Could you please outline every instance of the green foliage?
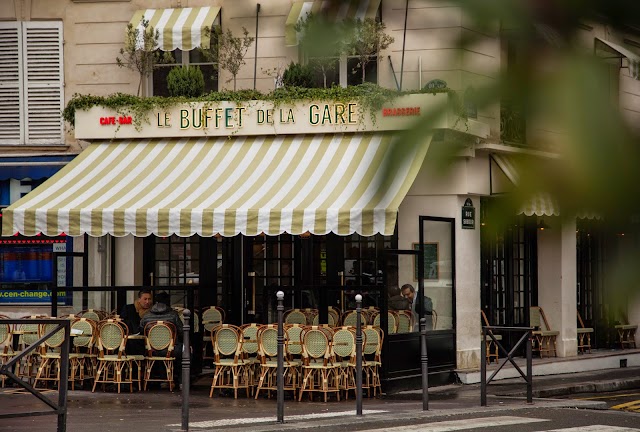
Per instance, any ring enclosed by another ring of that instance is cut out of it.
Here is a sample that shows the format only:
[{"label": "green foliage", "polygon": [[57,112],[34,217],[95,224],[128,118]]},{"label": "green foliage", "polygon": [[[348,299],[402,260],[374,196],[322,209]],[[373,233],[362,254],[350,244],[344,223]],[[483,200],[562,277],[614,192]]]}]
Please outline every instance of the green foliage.
[{"label": "green foliage", "polygon": [[309,88],[313,87],[313,74],[311,68],[307,65],[303,65],[296,63],[291,62],[287,69],[283,72],[283,82],[284,86],[293,87],[304,87]]},{"label": "green foliage", "polygon": [[185,97],[196,97],[201,96],[204,92],[204,86],[205,86],[203,73],[198,66],[176,67],[169,72],[167,78],[167,86],[170,95],[176,97],[184,96]]},{"label": "green foliage", "polygon": [[127,29],[124,47],[120,49],[120,57],[116,57],[116,62],[119,67],[123,67],[138,72],[140,76],[137,95],[140,95],[143,79],[149,76],[152,72],[156,64],[165,60],[167,55],[156,51],[155,47],[158,45],[159,31],[150,26],[148,20],[142,20],[142,31],[130,23],[127,25]]},{"label": "green foliage", "polygon": [[233,81],[233,89],[236,90],[236,82],[237,76],[241,67],[246,64],[244,59],[251,44],[255,41],[255,37],[249,36],[248,30],[242,26],[243,36],[234,36],[230,29],[225,32],[221,31],[220,27],[217,26],[212,29],[207,28],[206,30],[211,39],[211,48],[202,48],[201,50],[205,57],[216,63],[218,67],[227,71],[233,76],[226,83]]},{"label": "green foliage", "polygon": [[347,43],[349,39],[350,29],[342,22],[337,22],[334,20],[330,20],[323,14],[316,14],[310,13],[307,17],[299,21],[295,27],[296,31],[300,36],[299,46],[305,58],[309,63],[312,69],[322,74],[324,87],[327,88],[327,76],[329,72],[335,70],[337,58],[346,53]]},{"label": "green foliage", "polygon": [[365,69],[367,64],[372,61],[377,61],[379,56],[380,51],[386,49],[390,44],[394,42],[394,38],[385,33],[386,27],[384,23],[368,18],[363,21],[357,20],[353,23],[351,36],[348,40],[347,54],[358,58],[358,65],[361,69],[363,84],[365,81]]},{"label": "green foliage", "polygon": [[347,102],[358,102],[361,119],[368,110],[373,120],[378,111],[386,104],[399,96],[418,93],[451,93],[450,89],[408,91],[400,92],[380,87],[369,82],[361,85],[344,88],[336,86],[327,89],[321,88],[286,87],[276,89],[270,93],[264,94],[256,90],[248,90],[213,92],[196,98],[178,97],[153,97],[143,98],[127,94],[119,93],[104,97],[100,96],[75,94],[69,102],[63,112],[63,119],[73,127],[75,123],[75,111],[80,110],[87,110],[95,106],[99,106],[116,111],[120,115],[130,115],[137,130],[141,128],[143,121],[147,121],[150,113],[163,109],[167,109],[180,104],[198,102],[212,103],[226,101],[240,103],[256,100],[272,101],[276,107],[306,100],[349,103]]}]

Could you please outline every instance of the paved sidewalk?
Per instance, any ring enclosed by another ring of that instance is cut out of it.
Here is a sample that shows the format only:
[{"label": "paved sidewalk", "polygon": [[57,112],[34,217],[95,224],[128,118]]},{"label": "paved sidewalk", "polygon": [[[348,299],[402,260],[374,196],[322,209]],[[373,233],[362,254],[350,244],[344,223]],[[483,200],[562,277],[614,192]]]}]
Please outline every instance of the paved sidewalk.
[{"label": "paved sidewalk", "polygon": [[[476,413],[480,415],[494,412],[542,407],[569,407],[597,409],[605,407],[602,402],[544,399],[535,398],[532,405],[525,403],[526,387],[524,381],[511,380],[499,381],[488,386],[488,407],[480,407],[480,385],[450,385],[430,389],[430,411],[422,412],[421,392],[407,392],[364,401],[365,415],[358,419],[355,415],[355,402],[352,397],[348,401],[314,402],[297,402],[288,398],[285,402],[285,425],[275,424],[276,400],[264,398],[256,400],[242,396],[235,401],[232,396],[207,397],[210,377],[204,376],[193,387],[190,408],[190,429],[194,431],[225,430],[240,430],[250,432],[290,430],[330,430],[347,424],[354,431],[360,428],[395,426],[423,421],[429,418]],[[146,392],[123,393],[77,390],[69,393],[68,432],[89,431],[95,432],[112,431],[151,432],[179,430],[181,421],[181,396],[179,392],[171,393],[167,390],[157,390]],[[561,389],[565,389],[565,394],[580,390],[589,391],[640,388],[640,368],[629,368],[546,377],[534,377],[534,391],[540,395],[553,394],[558,397]],[[55,430],[56,416],[34,417],[5,419],[1,421],[0,430],[14,432],[42,432]],[[12,413],[45,409],[44,405],[28,394],[10,394],[0,389],[0,413]],[[49,395],[55,401],[58,394],[52,391]]]}]

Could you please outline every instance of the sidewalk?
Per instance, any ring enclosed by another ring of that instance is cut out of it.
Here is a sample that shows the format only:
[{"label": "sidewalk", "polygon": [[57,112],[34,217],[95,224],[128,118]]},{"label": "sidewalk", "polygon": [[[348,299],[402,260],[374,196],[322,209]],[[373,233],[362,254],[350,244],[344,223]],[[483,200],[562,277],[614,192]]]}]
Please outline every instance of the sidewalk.
[{"label": "sidewalk", "polygon": [[[256,400],[242,396],[235,400],[231,397],[208,397],[210,377],[204,375],[194,384],[190,398],[190,431],[234,430],[251,432],[312,429],[322,431],[346,425],[355,430],[361,427],[383,427],[420,422],[420,419],[476,413],[480,415],[501,411],[545,407],[603,408],[603,403],[587,401],[540,399],[536,398],[531,405],[526,403],[526,386],[523,380],[504,380],[488,385],[488,407],[480,407],[480,385],[450,385],[430,389],[430,411],[422,412],[421,391],[404,392],[396,395],[364,400],[364,417],[356,417],[353,396],[347,401],[316,402],[285,400],[285,425],[275,423],[276,399],[261,398]],[[143,432],[172,431],[179,430],[181,421],[181,395],[164,390],[116,394],[111,392],[75,390],[69,393],[68,428],[70,432],[90,430],[94,432],[119,431]],[[545,377],[534,377],[534,395],[546,397],[585,391],[606,391],[635,388],[640,390],[640,367]],[[0,429],[15,432],[42,432],[55,430],[56,416],[3,419]],[[46,409],[43,404],[30,395],[9,394],[3,388],[0,392],[0,414]],[[47,395],[57,401],[57,392],[52,392]]]}]

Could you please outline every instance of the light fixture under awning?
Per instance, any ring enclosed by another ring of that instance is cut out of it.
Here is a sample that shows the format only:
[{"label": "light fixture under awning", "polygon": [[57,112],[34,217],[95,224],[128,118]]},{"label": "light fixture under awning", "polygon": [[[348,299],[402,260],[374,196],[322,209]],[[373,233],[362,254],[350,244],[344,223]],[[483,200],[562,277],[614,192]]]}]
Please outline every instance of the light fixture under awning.
[{"label": "light fixture under awning", "polygon": [[33,236],[40,232],[51,237],[60,234],[102,236],[106,234],[117,236],[180,235],[223,236],[291,233],[336,234],[390,235],[394,232],[398,208],[419,171],[431,139],[414,146],[406,146],[387,134],[344,134],[236,137],[108,142],[92,144],[66,167],[29,194],[3,211],[3,232]]},{"label": "light fixture under awning", "polygon": [[381,0],[345,0],[333,3],[321,0],[313,1],[294,1],[286,22],[285,33],[285,42],[287,46],[294,46],[298,45],[298,35],[295,28],[298,22],[304,19],[310,14],[326,13],[327,19],[331,22],[338,22],[347,19],[358,19],[363,21],[367,18],[375,19],[377,15]]},{"label": "light fixture under awning", "polygon": [[628,62],[629,75],[636,80],[640,80],[640,55],[636,54],[630,50],[622,46],[606,40],[596,37],[594,42],[595,44],[594,48],[596,53],[597,54],[604,49],[608,53],[612,54],[618,58],[627,58]]},{"label": "light fixture under awning", "polygon": [[[130,22],[133,27],[143,31],[142,19],[149,21],[149,26],[159,32],[158,44],[157,48],[163,51],[172,51],[176,49],[187,51],[200,47],[208,48],[210,44],[210,38],[206,28],[211,29],[215,24],[221,8],[217,7],[196,7],[192,8],[156,9],[139,10],[135,12]],[[143,49],[143,42],[140,36],[136,42],[136,49]]]}]

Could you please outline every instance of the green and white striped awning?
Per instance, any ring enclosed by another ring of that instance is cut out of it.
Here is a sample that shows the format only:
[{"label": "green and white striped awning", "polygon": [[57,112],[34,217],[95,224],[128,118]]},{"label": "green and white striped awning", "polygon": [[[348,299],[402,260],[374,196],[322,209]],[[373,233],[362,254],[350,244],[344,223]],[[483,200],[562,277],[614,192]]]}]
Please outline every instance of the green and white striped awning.
[{"label": "green and white striped awning", "polygon": [[184,237],[193,235],[210,236],[221,234],[225,236],[292,233],[336,234],[391,235],[394,231],[398,208],[422,165],[430,140],[416,146],[404,146],[389,134],[353,134],[304,135],[124,141],[92,144],[69,164],[36,189],[3,211],[3,233],[42,234],[53,236],[60,234],[101,236],[105,235],[166,236],[174,234]]},{"label": "green and white striped awning", "polygon": [[527,200],[520,210],[521,213],[527,216],[559,216],[560,214],[559,207],[553,198],[549,195],[545,193],[538,193]]},{"label": "green and white striped awning", "polygon": [[295,27],[297,23],[311,13],[317,14],[321,12],[325,13],[329,21],[336,22],[347,19],[358,19],[363,20],[367,18],[375,18],[380,6],[381,0],[343,0],[339,2],[333,2],[325,0],[317,0],[313,1],[294,1],[286,22],[285,35],[285,42],[287,46],[294,46],[298,45],[298,36]]},{"label": "green and white striped awning", "polygon": [[[133,27],[139,29],[141,33],[143,29],[142,20],[149,21],[149,26],[159,31],[158,48],[164,51],[171,51],[178,49],[185,51],[189,51],[198,47],[210,47],[210,39],[205,29],[211,29],[220,11],[221,7],[196,7],[192,8],[158,9],[137,10],[130,21]],[[136,42],[136,49],[144,49],[141,36]]]}]

